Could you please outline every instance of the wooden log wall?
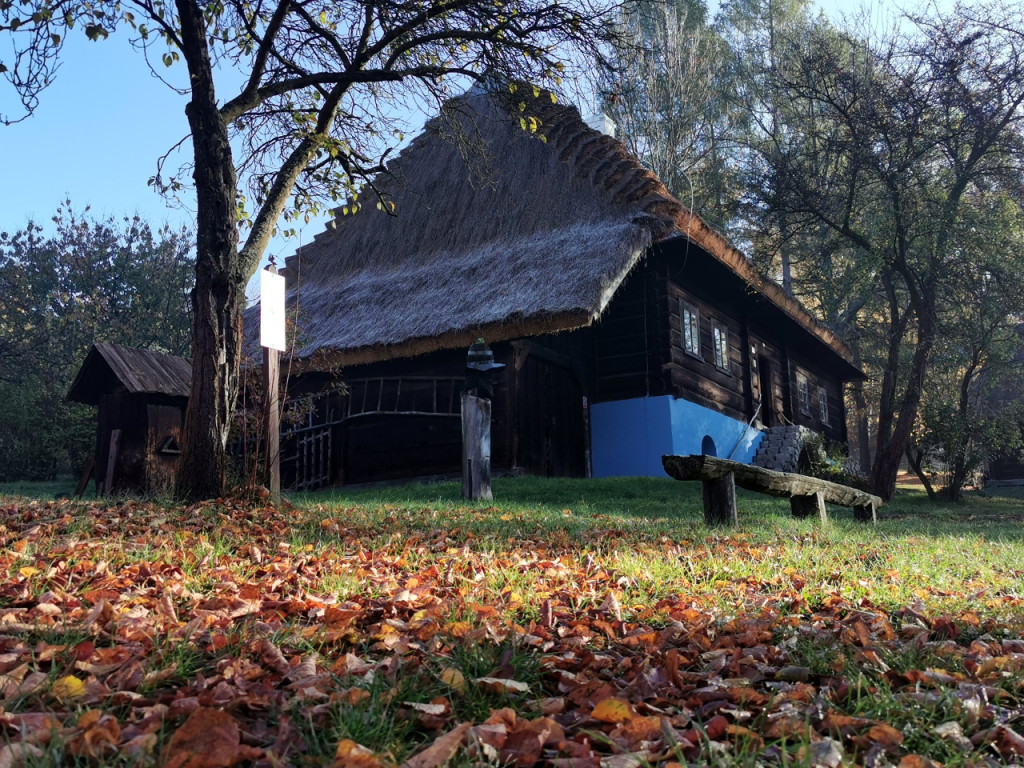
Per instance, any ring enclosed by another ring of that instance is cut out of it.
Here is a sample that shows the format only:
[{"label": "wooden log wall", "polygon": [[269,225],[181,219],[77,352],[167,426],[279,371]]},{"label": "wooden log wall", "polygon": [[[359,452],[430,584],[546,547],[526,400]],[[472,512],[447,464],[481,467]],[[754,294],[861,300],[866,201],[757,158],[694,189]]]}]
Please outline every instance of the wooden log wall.
[{"label": "wooden log wall", "polygon": [[601,402],[667,394],[668,390],[662,367],[668,358],[671,341],[668,336],[668,312],[665,280],[645,265],[637,269],[620,288],[604,315],[594,328],[594,402]]},{"label": "wooden log wall", "polygon": [[[834,376],[830,376],[816,366],[807,357],[789,352],[790,365],[790,376],[789,385],[792,401],[790,418],[793,423],[807,427],[824,435],[827,441],[845,444],[847,440],[847,434],[842,385]],[[798,381],[802,376],[807,382],[809,393],[809,407],[806,412],[802,409],[800,391]],[[822,421],[819,400],[821,391],[824,391],[828,406],[828,422]]]},{"label": "wooden log wall", "polygon": [[[687,399],[741,421],[747,421],[753,415],[750,409],[750,385],[748,371],[748,357],[745,353],[746,330],[742,322],[720,305],[714,304],[670,281],[667,284],[667,308],[671,342],[669,363],[667,369],[672,394]],[[681,303],[694,307],[700,316],[700,356],[696,357],[684,350],[681,313]],[[712,328],[715,322],[726,329],[728,344],[728,369],[721,369],[715,363]]]}]

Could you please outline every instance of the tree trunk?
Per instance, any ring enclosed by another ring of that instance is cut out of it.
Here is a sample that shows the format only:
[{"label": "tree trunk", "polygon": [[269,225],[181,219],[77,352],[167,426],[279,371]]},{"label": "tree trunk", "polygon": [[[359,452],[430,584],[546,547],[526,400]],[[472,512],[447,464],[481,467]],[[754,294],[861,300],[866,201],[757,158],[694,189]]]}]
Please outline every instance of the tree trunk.
[{"label": "tree trunk", "polygon": [[[871,491],[885,500],[891,500],[894,495],[899,466],[909,443],[923,393],[924,379],[935,333],[933,313],[930,306],[934,303],[929,301],[928,308],[918,312],[917,342],[910,365],[902,399],[898,409],[890,409],[888,418],[883,419],[884,411],[880,413],[879,430],[877,437],[877,450],[871,473]],[[895,372],[890,370],[885,375],[895,380]],[[883,409],[886,405],[884,384],[883,389]],[[888,424],[894,425],[890,431]]]},{"label": "tree trunk", "polygon": [[937,495],[925,470],[923,465],[924,455],[923,451],[915,449],[912,445],[908,445],[906,452],[906,457],[911,468],[919,478],[930,500],[934,501],[937,499]]},{"label": "tree trunk", "polygon": [[227,437],[235,400],[241,353],[241,314],[244,307],[244,281],[238,266],[236,215],[237,182],[226,123],[219,115],[202,11],[193,0],[175,0],[181,19],[182,48],[189,68],[192,99],[185,109],[192,132],[195,163],[194,177],[197,197],[197,245],[196,282],[192,294],[193,328],[191,393],[186,411],[178,483],[179,494],[192,499],[217,497],[224,492]]}]

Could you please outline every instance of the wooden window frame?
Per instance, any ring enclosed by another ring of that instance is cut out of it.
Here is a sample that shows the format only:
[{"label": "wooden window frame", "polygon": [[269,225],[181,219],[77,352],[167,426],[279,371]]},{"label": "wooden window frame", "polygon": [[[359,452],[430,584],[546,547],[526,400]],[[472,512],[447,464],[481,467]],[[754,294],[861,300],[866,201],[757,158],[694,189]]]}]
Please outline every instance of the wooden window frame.
[{"label": "wooden window frame", "polygon": [[[696,307],[680,298],[679,304],[681,343],[682,348],[685,353],[690,356],[703,361],[703,357],[701,353],[700,326],[700,314]],[[693,327],[690,329],[692,333],[692,338],[695,343],[695,348],[691,349],[687,343],[687,330],[688,326],[687,315],[691,316],[693,320]]]},{"label": "wooden window frame", "polygon": [[806,375],[798,371],[796,376],[798,407],[799,411],[804,414],[809,416],[811,415],[810,394],[810,384]]},{"label": "wooden window frame", "polygon": [[823,386],[818,386],[819,415],[822,425],[830,425],[827,389]]},{"label": "wooden window frame", "polygon": [[714,363],[717,368],[724,373],[731,374],[729,351],[729,333],[727,327],[722,323],[713,319],[711,322],[711,334]]}]

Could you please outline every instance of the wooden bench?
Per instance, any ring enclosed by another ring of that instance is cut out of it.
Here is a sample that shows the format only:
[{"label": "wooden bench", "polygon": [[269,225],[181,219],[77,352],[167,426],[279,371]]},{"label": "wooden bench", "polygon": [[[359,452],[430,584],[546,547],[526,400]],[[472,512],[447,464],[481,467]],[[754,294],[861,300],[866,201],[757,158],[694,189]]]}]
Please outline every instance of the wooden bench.
[{"label": "wooden bench", "polygon": [[673,478],[683,481],[701,480],[702,484],[705,521],[709,524],[737,524],[737,514],[735,496],[735,486],[779,497],[789,497],[793,516],[802,517],[817,514],[822,522],[827,522],[826,502],[853,508],[855,519],[876,524],[876,513],[882,502],[879,497],[851,487],[804,475],[775,471],[705,455],[665,455],[662,460],[665,471]]}]

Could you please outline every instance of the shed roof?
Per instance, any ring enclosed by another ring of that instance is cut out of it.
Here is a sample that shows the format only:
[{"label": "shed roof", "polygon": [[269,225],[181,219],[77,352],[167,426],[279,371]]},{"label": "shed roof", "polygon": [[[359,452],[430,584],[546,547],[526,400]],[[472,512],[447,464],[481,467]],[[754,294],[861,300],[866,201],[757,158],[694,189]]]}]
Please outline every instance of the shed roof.
[{"label": "shed roof", "polygon": [[574,107],[553,103],[546,92],[530,102],[528,113],[541,118],[537,136],[521,128],[518,95],[471,92],[451,102],[402,153],[376,185],[395,203],[395,216],[378,209],[370,193],[364,193],[355,216],[337,209],[328,229],[286,261],[290,302],[299,301],[299,358],[320,354],[348,365],[466,346],[480,335],[492,342],[583,327],[599,319],[618,287],[654,243],[686,237],[741,278],[849,366],[852,356],[848,347],[779,286],[760,277],[740,252],[680,202],[616,140],[587,127]]},{"label": "shed roof", "polygon": [[89,351],[67,395],[67,400],[95,405],[99,403],[101,396],[119,391],[124,391],[135,394],[160,394],[175,397],[188,397],[190,392],[192,364],[189,359],[152,351],[101,342],[95,342]]}]

